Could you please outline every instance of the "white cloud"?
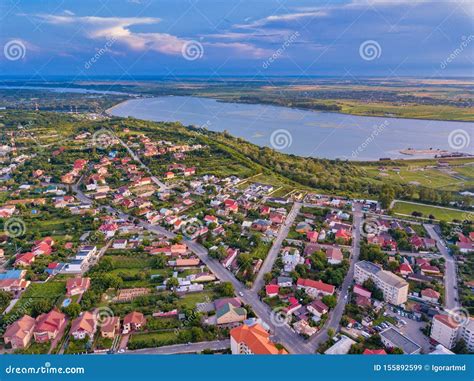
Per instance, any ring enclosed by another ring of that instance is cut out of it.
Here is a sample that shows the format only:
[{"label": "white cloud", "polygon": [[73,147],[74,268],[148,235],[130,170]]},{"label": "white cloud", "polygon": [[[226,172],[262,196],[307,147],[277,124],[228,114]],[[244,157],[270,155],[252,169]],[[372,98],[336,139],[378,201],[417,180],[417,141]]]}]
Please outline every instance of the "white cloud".
[{"label": "white cloud", "polygon": [[150,50],[165,54],[176,55],[181,54],[181,49],[187,40],[167,33],[153,33],[133,32],[130,28],[137,25],[147,25],[160,23],[161,19],[153,17],[129,17],[125,18],[115,17],[107,17],[87,16],[81,17],[58,15],[37,15],[48,24],[59,25],[67,25],[81,28],[87,37],[93,39],[113,39],[120,43],[127,45],[130,49],[139,51]]}]

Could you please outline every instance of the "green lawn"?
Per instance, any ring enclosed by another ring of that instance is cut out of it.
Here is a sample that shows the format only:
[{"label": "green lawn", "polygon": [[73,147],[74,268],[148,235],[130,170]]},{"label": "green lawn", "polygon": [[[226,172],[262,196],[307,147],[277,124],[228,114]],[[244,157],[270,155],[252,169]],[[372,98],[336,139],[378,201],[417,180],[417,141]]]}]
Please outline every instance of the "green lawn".
[{"label": "green lawn", "polygon": [[435,219],[447,221],[449,222],[455,220],[465,220],[469,219],[474,220],[474,213],[466,211],[457,210],[449,209],[441,207],[425,205],[419,205],[401,201],[397,201],[394,206],[392,210],[395,214],[395,215],[399,214],[410,215],[415,211],[423,213],[423,217],[428,218],[429,215],[434,215]]}]

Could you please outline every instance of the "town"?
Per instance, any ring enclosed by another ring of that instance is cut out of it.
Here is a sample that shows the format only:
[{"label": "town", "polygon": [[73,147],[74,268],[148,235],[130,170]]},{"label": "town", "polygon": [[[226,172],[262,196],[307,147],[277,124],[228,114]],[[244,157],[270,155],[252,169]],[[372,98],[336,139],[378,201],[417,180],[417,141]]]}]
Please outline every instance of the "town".
[{"label": "town", "polygon": [[7,135],[1,146],[0,219],[4,228],[0,240],[0,264],[1,352],[29,354],[165,354],[188,353],[277,354],[449,354],[474,352],[474,327],[472,294],[474,290],[474,229],[471,212],[464,211],[465,220],[454,223],[395,215],[376,199],[326,194],[303,187],[291,186],[266,173],[251,172],[197,130],[181,136],[176,130],[166,132],[134,120],[67,120],[66,136],[53,133],[42,119],[31,124],[19,124],[5,112],[1,118]]}]

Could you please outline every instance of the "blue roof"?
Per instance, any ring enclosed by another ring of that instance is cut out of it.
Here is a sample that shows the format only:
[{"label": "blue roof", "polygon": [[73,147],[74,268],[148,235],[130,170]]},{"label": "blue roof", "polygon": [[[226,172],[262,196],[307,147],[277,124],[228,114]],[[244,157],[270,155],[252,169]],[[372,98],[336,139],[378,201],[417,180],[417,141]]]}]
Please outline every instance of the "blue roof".
[{"label": "blue roof", "polygon": [[14,269],[16,270],[9,270],[4,273],[0,273],[0,280],[9,279],[19,279],[21,278],[22,270]]}]

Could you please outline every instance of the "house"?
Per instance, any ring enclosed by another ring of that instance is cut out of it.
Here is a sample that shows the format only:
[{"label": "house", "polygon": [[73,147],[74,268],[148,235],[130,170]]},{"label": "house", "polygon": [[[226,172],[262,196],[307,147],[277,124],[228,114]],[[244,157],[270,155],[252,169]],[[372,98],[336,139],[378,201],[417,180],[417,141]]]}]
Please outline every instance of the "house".
[{"label": "house", "polygon": [[293,281],[291,277],[279,276],[277,279],[277,283],[279,287],[292,287],[293,283]]},{"label": "house", "polygon": [[353,286],[353,293],[360,296],[370,299],[371,297],[371,292],[368,290],[357,284]]},{"label": "house", "polygon": [[409,263],[402,263],[399,268],[398,271],[402,276],[405,276],[409,275],[413,273],[413,270]]},{"label": "house", "polygon": [[70,333],[75,340],[81,340],[87,337],[92,340],[96,331],[97,327],[97,320],[95,316],[89,311],[84,312],[78,317],[72,321]]},{"label": "house", "polygon": [[244,321],[247,317],[247,312],[244,308],[235,306],[231,303],[226,303],[220,308],[216,311],[216,323],[219,325],[228,324],[232,324]]},{"label": "house", "polygon": [[60,312],[56,309],[54,309],[49,312],[41,314],[36,318],[36,322],[33,334],[36,342],[41,343],[48,342],[55,339],[60,333],[61,335],[66,323],[66,315]]},{"label": "house", "polygon": [[356,344],[356,342],[348,337],[343,335],[342,335],[339,340],[324,352],[325,354],[330,355],[336,355],[347,354],[349,351],[352,345]]},{"label": "house", "polygon": [[421,291],[421,295],[422,299],[432,303],[437,303],[441,294],[430,288],[428,288]]},{"label": "house", "polygon": [[350,232],[345,229],[338,229],[336,233],[335,234],[335,239],[338,241],[342,241],[343,243],[347,243],[351,240],[352,236]]},{"label": "house", "polygon": [[370,349],[366,348],[363,353],[363,355],[385,355],[387,354],[385,350],[383,349]]},{"label": "house", "polygon": [[76,278],[71,278],[67,279],[66,284],[66,291],[67,289],[66,295],[68,296],[72,296],[82,294],[86,291],[87,291],[90,286],[90,278],[86,277],[82,278],[83,277],[74,277]]},{"label": "house", "polygon": [[275,284],[270,284],[265,286],[266,293],[267,297],[273,297],[278,296],[280,286]]},{"label": "house", "polygon": [[338,247],[333,246],[326,249],[326,253],[325,254],[328,261],[328,263],[333,264],[331,265],[336,265],[341,263],[343,259],[343,255],[341,249]]},{"label": "house", "polygon": [[29,344],[33,336],[33,332],[36,320],[28,315],[24,315],[24,316],[16,321],[7,328],[3,336],[5,344],[10,344],[12,349],[25,349]]},{"label": "house", "polygon": [[127,333],[131,331],[138,330],[139,330],[145,326],[146,322],[146,320],[143,314],[139,312],[135,311],[133,311],[125,316],[123,322],[123,329],[124,333]]},{"label": "house", "polygon": [[28,253],[23,253],[18,255],[14,263],[14,266],[28,266],[32,264],[35,260],[35,255],[31,252],[26,252]]},{"label": "house", "polygon": [[422,276],[423,275],[432,276],[437,276],[441,275],[441,273],[438,267],[425,264],[420,267]]},{"label": "house", "polygon": [[329,312],[329,307],[324,304],[321,300],[313,300],[307,307],[308,311],[312,313],[314,315],[320,317],[325,314]]},{"label": "house", "polygon": [[116,334],[117,335],[120,331],[120,318],[117,316],[113,316],[109,318],[105,320],[105,322],[100,329],[100,335],[103,337],[110,339],[114,339]]},{"label": "house", "polygon": [[238,254],[238,250],[237,249],[229,248],[226,251],[227,256],[226,257],[222,262],[222,264],[225,268],[229,268],[233,262],[236,258]]},{"label": "house", "polygon": [[294,329],[296,333],[310,337],[315,334],[318,330],[317,328],[311,326],[307,321],[302,319],[293,324],[293,329]]},{"label": "house", "polygon": [[0,207],[0,218],[8,218],[12,216],[15,213],[16,209],[15,205],[5,205]]},{"label": "house", "polygon": [[316,281],[309,279],[298,278],[297,283],[297,289],[304,289],[308,295],[312,297],[316,297],[320,295],[333,295],[335,291],[335,286],[325,283],[321,281]]},{"label": "house", "polygon": [[259,354],[270,355],[287,354],[288,352],[284,349],[279,349],[270,339],[270,334],[259,324],[257,323],[250,326],[245,324],[235,328],[230,331],[231,348],[232,354]]},{"label": "house", "polygon": [[118,226],[116,223],[104,223],[106,224],[102,224],[99,228],[99,231],[104,234],[105,234],[106,238],[110,238],[114,236],[119,227]]},{"label": "house", "polygon": [[126,249],[128,241],[125,239],[116,239],[118,240],[114,240],[112,247],[114,249]]},{"label": "house", "polygon": [[313,243],[317,242],[319,234],[317,231],[308,231],[306,234],[306,238],[312,243]]}]

